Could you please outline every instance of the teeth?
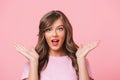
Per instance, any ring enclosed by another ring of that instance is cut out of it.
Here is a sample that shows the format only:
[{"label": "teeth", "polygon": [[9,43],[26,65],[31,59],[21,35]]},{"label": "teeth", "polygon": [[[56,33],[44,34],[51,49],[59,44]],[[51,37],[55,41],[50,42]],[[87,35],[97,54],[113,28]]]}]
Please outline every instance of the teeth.
[{"label": "teeth", "polygon": [[58,42],[60,40],[52,40],[52,42]]},{"label": "teeth", "polygon": [[55,41],[59,41],[57,40],[52,40]]}]

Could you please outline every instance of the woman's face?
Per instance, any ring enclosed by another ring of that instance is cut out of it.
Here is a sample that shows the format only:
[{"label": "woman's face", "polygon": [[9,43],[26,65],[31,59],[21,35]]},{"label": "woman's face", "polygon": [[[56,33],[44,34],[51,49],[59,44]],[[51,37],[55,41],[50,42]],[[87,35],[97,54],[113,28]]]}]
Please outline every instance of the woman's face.
[{"label": "woman's face", "polygon": [[58,19],[52,24],[50,28],[45,31],[45,38],[47,42],[50,49],[51,50],[56,51],[61,50],[65,39],[65,29],[61,18]]}]

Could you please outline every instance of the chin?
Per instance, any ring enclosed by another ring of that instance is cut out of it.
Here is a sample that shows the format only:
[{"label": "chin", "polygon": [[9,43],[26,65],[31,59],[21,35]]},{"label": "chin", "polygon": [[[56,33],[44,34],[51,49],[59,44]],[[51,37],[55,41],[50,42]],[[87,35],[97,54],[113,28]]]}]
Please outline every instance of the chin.
[{"label": "chin", "polygon": [[58,47],[52,47],[51,50],[56,51],[58,51],[62,48]]}]

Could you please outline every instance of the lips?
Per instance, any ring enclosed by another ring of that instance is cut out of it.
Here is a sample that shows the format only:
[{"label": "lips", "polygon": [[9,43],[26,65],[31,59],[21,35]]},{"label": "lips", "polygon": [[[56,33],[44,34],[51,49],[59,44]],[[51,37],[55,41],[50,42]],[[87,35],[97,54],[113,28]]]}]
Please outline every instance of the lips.
[{"label": "lips", "polygon": [[58,39],[55,39],[51,40],[53,46],[57,46],[59,41]]}]

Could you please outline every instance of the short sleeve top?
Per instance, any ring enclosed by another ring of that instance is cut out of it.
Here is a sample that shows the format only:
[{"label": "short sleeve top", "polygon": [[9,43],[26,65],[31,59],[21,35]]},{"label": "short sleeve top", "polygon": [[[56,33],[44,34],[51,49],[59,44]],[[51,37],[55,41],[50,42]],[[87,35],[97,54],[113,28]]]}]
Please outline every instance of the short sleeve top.
[{"label": "short sleeve top", "polygon": [[[49,60],[46,68],[42,71],[41,72],[40,77],[41,75],[41,80],[77,80],[77,77],[76,72],[73,66],[72,65],[72,60],[67,56],[63,56],[57,57],[59,56],[55,57],[57,56],[49,56]],[[29,75],[29,62],[26,62],[25,65],[23,73],[21,79],[24,79],[28,77]],[[86,63],[88,71],[90,77],[92,78],[92,76],[90,68],[88,61],[87,59],[86,62]]]}]

